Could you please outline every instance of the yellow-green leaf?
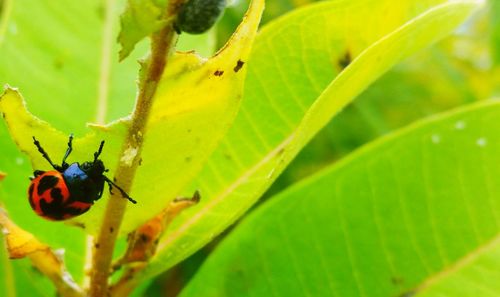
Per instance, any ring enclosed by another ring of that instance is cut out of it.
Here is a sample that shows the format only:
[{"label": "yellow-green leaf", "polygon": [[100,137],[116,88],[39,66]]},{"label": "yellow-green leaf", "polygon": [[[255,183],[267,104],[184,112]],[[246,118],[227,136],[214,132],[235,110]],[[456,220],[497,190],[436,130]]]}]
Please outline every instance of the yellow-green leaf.
[{"label": "yellow-green leaf", "polygon": [[[263,7],[262,1],[258,1],[224,48],[208,61],[193,53],[180,53],[172,57],[158,87],[148,124],[142,156],[142,161],[130,194],[139,203],[128,207],[122,226],[121,233],[127,233],[154,216],[174,198],[198,172],[232,122],[240,104],[248,57],[259,22]],[[66,149],[67,135],[51,127],[49,123],[40,120],[28,112],[20,95],[16,90],[8,88],[0,98],[0,110],[4,115],[11,134],[20,149],[28,154],[32,161],[33,168],[43,170],[51,168],[38,152],[33,143],[32,136],[36,137],[54,161],[60,160]],[[117,163],[126,160],[118,156],[129,121],[125,119],[106,126],[91,125],[93,131],[82,137],[76,137],[74,141],[74,150],[68,162],[81,162],[90,160],[102,139],[106,142],[101,158],[110,170],[108,176],[113,176],[113,170]],[[87,232],[95,233],[100,223],[105,204],[98,201],[89,212],[71,221],[85,225]]]},{"label": "yellow-green leaf", "polygon": [[58,293],[63,296],[74,297],[82,296],[81,290],[68,273],[65,266],[61,253],[54,252],[49,246],[41,242],[32,234],[24,230],[11,221],[4,210],[0,207],[0,226],[2,231],[5,236],[5,241],[10,260],[13,259],[29,258],[34,267],[51,280],[57,289]]},{"label": "yellow-green leaf", "polygon": [[182,219],[176,220],[168,233],[159,244],[159,253],[143,276],[154,275],[166,266],[170,267],[198,249],[231,224],[247,210],[269,186],[304,145],[312,137],[337,113],[350,102],[373,81],[396,63],[420,49],[446,35],[463,21],[478,5],[478,1],[422,1],[418,0],[401,2],[366,0],[350,1],[340,0],[323,2],[297,10],[266,26],[258,37],[249,64],[249,72],[242,109],[224,141],[215,152],[193,186],[200,189],[205,195],[199,205],[183,214]]}]

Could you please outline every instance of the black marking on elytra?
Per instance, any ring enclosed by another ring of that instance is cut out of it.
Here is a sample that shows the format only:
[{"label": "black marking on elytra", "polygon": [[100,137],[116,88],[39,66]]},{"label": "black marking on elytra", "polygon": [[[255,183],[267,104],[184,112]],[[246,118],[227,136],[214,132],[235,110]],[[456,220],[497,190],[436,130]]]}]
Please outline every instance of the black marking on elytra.
[{"label": "black marking on elytra", "polygon": [[57,220],[63,220],[66,213],[66,209],[62,206],[60,202],[53,201],[50,203],[46,202],[43,198],[39,202],[41,210],[45,217],[52,218],[50,219]]},{"label": "black marking on elytra", "polygon": [[62,204],[63,200],[63,196],[60,188],[52,188],[51,192],[50,193],[51,197],[54,199],[53,202]]},{"label": "black marking on elytra", "polygon": [[243,67],[244,63],[243,61],[239,60],[238,60],[236,65],[233,70],[235,71],[233,72],[237,72]]},{"label": "black marking on elytra", "polygon": [[87,208],[83,208],[85,209],[80,208],[76,208],[68,207],[65,208],[65,213],[73,216],[77,216],[86,212],[90,207],[90,206]]},{"label": "black marking on elytra", "polygon": [[54,220],[64,220],[67,213],[73,213],[67,209],[64,204],[62,192],[60,188],[55,187],[50,190],[50,196],[53,200],[51,202],[47,202],[44,198],[39,201],[40,207],[44,216]]},{"label": "black marking on elytra", "polygon": [[225,71],[220,70],[216,70],[214,73],[215,76],[222,76],[224,72]]},{"label": "black marking on elytra", "polygon": [[38,185],[37,191],[38,195],[42,195],[46,190],[50,189],[55,186],[58,182],[60,180],[56,177],[51,175],[47,175],[43,177],[42,177]]},{"label": "black marking on elytra", "polygon": [[29,202],[32,209],[35,210],[36,208],[36,206],[33,200],[33,198],[31,194],[29,197]]},{"label": "black marking on elytra", "polygon": [[34,189],[34,184],[32,183],[29,188],[29,191],[28,191],[30,199],[30,201],[33,195]]}]

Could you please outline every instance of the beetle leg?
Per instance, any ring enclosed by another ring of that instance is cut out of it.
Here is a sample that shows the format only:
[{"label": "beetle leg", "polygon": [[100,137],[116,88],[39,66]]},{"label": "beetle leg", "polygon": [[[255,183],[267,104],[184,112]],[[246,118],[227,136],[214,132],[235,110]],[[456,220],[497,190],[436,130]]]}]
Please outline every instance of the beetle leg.
[{"label": "beetle leg", "polygon": [[103,176],[105,181],[107,182],[110,187],[110,191],[111,190],[111,186],[113,186],[118,189],[124,198],[126,198],[132,203],[136,204],[137,202],[132,198],[121,188],[108,178],[105,176]]},{"label": "beetle leg", "polygon": [[104,141],[105,140],[101,141],[98,151],[94,153],[94,163],[96,162],[99,156],[102,152],[102,150],[104,145]]},{"label": "beetle leg", "polygon": [[48,155],[45,151],[40,144],[40,143],[33,135],[34,144],[37,148],[38,150],[42,155],[50,164],[53,168],[59,171],[60,171],[61,168],[53,163]]},{"label": "beetle leg", "polygon": [[108,182],[107,184],[108,184],[110,194],[112,195],[113,194],[112,189],[112,184]]},{"label": "beetle leg", "polygon": [[43,174],[44,172],[45,174],[45,171],[37,170],[35,170],[33,174],[34,174],[34,177],[38,177],[38,176]]},{"label": "beetle leg", "polygon": [[66,162],[67,157],[69,156],[72,151],[72,145],[73,135],[72,132],[69,136],[68,145],[68,147],[62,160],[62,164],[60,165],[64,168],[67,168],[68,166],[68,164]]}]

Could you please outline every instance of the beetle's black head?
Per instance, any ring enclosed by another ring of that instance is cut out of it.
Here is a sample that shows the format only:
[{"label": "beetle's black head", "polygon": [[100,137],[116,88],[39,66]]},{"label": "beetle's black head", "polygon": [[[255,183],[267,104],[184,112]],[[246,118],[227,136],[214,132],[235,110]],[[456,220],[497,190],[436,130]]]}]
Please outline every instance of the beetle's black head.
[{"label": "beetle's black head", "polygon": [[84,162],[84,163],[80,165],[80,167],[90,178],[94,180],[101,179],[106,169],[103,162],[99,159],[94,160],[96,161],[90,162]]}]

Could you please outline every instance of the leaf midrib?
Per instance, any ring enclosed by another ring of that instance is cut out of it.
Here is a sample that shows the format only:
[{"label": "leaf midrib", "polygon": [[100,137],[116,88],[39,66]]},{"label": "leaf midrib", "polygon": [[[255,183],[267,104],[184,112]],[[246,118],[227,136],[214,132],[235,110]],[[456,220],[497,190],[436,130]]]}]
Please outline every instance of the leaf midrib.
[{"label": "leaf midrib", "polygon": [[438,283],[443,280],[471,264],[480,257],[496,248],[500,245],[500,234],[497,234],[493,239],[468,253],[453,263],[449,266],[432,275],[426,279],[419,285],[415,289],[409,290],[419,294],[423,291],[431,288]]},{"label": "leaf midrib", "polygon": [[266,155],[256,164],[248,169],[218,195],[207,203],[204,207],[183,224],[182,224],[178,230],[172,233],[158,245],[158,253],[165,249],[179,238],[183,236],[191,226],[196,224],[200,220],[212,209],[216,207],[220,203],[238,187],[244,183],[256,172],[276,156],[282,153],[283,149],[295,138],[295,133],[291,133],[289,136]]}]

